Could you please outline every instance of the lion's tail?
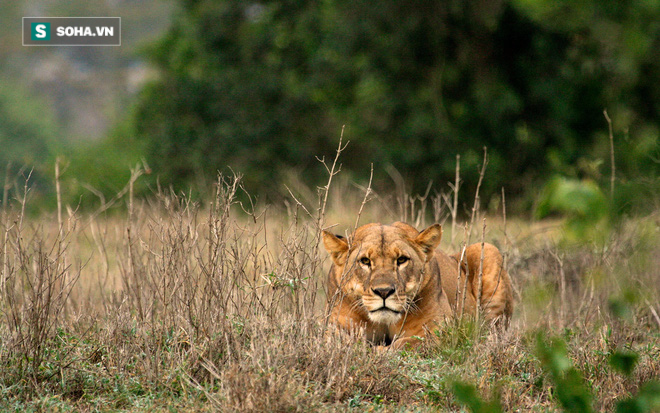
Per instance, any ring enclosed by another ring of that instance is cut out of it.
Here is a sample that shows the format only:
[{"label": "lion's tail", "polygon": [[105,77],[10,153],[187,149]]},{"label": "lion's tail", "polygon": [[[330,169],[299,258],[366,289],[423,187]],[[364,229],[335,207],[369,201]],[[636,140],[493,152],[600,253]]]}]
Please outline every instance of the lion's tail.
[{"label": "lion's tail", "polygon": [[[511,281],[509,276],[503,265],[503,258],[498,248],[491,244],[485,243],[483,249],[483,266],[481,261],[482,253],[482,247],[480,243],[467,246],[461,266],[468,276],[472,292],[475,298],[479,298],[479,274],[482,273],[481,304],[486,320],[491,320],[500,325],[507,326],[513,311],[513,299]],[[460,252],[454,257],[460,261]]]}]

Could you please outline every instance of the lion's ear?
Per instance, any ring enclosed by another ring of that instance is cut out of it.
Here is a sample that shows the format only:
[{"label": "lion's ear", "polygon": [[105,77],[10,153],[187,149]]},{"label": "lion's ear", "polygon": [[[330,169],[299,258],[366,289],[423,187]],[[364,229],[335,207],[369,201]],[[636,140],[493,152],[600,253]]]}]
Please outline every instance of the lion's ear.
[{"label": "lion's ear", "polygon": [[324,230],[322,231],[322,235],[324,246],[328,253],[330,254],[333,261],[336,265],[340,266],[344,264],[346,258],[345,256],[348,249],[348,245],[346,241],[343,237],[337,236],[329,232]]},{"label": "lion's ear", "polygon": [[431,256],[434,251],[440,243],[442,236],[442,227],[438,224],[434,224],[423,231],[415,238],[415,242],[421,247],[423,251],[427,256]]}]

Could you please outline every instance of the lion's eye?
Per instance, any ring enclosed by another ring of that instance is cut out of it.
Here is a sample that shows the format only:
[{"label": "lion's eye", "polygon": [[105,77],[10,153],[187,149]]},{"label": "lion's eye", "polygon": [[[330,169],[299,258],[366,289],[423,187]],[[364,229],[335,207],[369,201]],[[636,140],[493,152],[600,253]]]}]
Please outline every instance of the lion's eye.
[{"label": "lion's eye", "polygon": [[399,256],[401,257],[397,258],[397,265],[401,265],[409,261],[409,258],[405,256]]},{"label": "lion's eye", "polygon": [[360,263],[364,265],[369,266],[371,263],[370,259],[366,257],[364,257],[360,259]]}]

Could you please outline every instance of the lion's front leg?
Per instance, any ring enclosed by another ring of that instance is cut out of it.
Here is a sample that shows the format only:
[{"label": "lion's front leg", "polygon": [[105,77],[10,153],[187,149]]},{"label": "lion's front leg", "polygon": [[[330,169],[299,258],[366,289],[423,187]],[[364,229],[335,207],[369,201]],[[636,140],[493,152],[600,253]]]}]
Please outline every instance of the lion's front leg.
[{"label": "lion's front leg", "polygon": [[400,350],[411,349],[419,346],[424,340],[424,338],[420,336],[411,336],[409,337],[402,337],[395,340],[389,347],[395,350]]},{"label": "lion's front leg", "polygon": [[390,329],[391,336],[395,338],[391,345],[392,348],[397,349],[413,348],[418,346],[428,337],[432,336],[432,331],[438,328],[438,324],[437,317],[428,316],[416,319],[410,319],[402,325]]}]

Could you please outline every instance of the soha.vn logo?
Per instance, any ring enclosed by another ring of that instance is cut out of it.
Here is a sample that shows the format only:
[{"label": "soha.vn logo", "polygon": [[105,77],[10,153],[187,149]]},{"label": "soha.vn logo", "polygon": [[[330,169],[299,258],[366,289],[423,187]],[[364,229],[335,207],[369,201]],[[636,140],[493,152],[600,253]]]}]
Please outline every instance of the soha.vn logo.
[{"label": "soha.vn logo", "polygon": [[28,46],[121,46],[121,17],[23,17],[23,45]]},{"label": "soha.vn logo", "polygon": [[52,23],[40,22],[32,22],[31,25],[31,40],[38,41],[49,41],[51,37],[51,32],[50,28]]},{"label": "soha.vn logo", "polygon": [[56,28],[56,33],[58,37],[86,37],[107,36],[111,37],[114,36],[114,27],[95,26],[97,27],[81,26],[69,26],[65,27],[61,26]]}]

